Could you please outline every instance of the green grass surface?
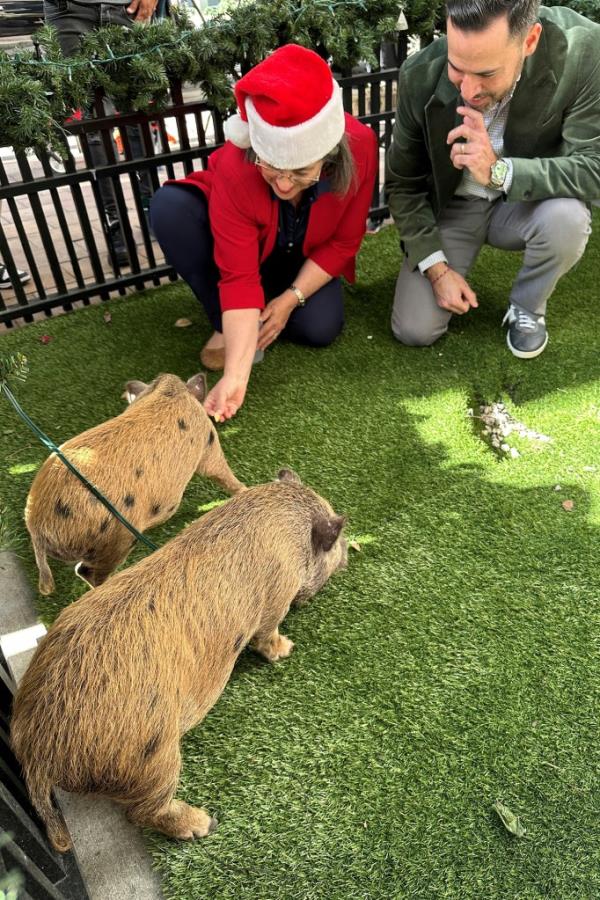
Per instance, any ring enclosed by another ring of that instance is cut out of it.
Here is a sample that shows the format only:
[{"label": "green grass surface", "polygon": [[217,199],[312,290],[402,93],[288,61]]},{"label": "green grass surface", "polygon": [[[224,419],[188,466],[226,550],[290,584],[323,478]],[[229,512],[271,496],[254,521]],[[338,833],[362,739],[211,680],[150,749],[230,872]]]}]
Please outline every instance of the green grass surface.
[{"label": "green grass surface", "polygon": [[[257,900],[397,898],[596,898],[600,896],[599,708],[600,362],[598,353],[600,240],[595,234],[579,267],[561,282],[549,309],[550,344],[539,360],[519,361],[508,352],[500,323],[519,257],[485,250],[472,277],[482,305],[431,349],[398,346],[387,327],[398,258],[396,235],[390,228],[364,242],[358,283],[347,291],[347,328],[332,348],[319,351],[282,344],[269,351],[253,375],[246,403],[233,422],[221,428],[223,446],[236,473],[249,484],[269,480],[286,463],[349,517],[348,532],[361,543],[346,572],[334,578],[308,607],[290,614],[282,630],[297,643],[291,659],[272,666],[245,652],[220,700],[203,724],[185,737],[180,797],[209,809],[222,823],[214,836],[194,844],[178,844],[149,833],[146,838],[168,898],[253,898]],[[121,410],[122,384],[129,377],[149,379],[162,370],[190,377],[209,328],[186,287],[175,285],[111,303],[112,324],[103,322],[103,308],[93,308],[19,330],[0,338],[0,352],[24,350],[32,372],[17,394],[35,420],[59,441]],[[45,453],[1,399],[3,536],[19,552],[33,580],[36,573],[21,517],[27,489]],[[505,401],[516,418],[553,438],[549,445],[520,440],[521,458],[501,461],[479,437],[477,425],[465,412],[480,399]],[[161,544],[222,496],[213,485],[195,477],[175,518],[150,536]],[[58,589],[52,600],[38,599],[45,621],[84,590],[68,569],[53,563]],[[498,798],[519,815],[528,832],[521,840],[506,832],[491,806]],[[173,328],[180,315],[193,319],[193,328]],[[561,508],[567,498],[575,503],[572,513]]]}]

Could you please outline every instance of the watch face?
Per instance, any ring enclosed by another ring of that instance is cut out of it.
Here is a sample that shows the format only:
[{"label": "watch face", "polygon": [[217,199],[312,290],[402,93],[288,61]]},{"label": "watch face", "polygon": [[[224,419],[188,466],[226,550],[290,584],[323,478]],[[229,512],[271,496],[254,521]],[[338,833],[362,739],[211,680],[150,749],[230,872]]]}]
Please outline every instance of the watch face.
[{"label": "watch face", "polygon": [[490,180],[492,185],[496,187],[502,187],[506,178],[508,171],[508,165],[505,160],[499,159],[491,166],[491,176]]}]

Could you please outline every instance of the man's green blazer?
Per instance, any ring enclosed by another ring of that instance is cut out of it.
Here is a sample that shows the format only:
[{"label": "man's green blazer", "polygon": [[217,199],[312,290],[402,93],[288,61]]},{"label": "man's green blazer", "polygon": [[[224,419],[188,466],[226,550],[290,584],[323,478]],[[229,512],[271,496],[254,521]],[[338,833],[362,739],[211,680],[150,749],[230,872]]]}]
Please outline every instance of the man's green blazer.
[{"label": "man's green blazer", "polygon": [[[565,7],[541,8],[539,20],[543,28],[536,51],[527,59],[510,104],[504,140],[504,156],[513,160],[513,177],[507,201],[533,201],[556,197],[573,197],[588,202],[600,197],[600,26]],[[463,173],[451,164],[447,133],[463,121],[456,111],[460,94],[447,77],[447,42],[444,36],[407,60],[400,71],[397,110],[392,142],[386,158],[386,191],[390,210],[397,226],[411,268],[443,246],[435,222],[457,188]]]}]

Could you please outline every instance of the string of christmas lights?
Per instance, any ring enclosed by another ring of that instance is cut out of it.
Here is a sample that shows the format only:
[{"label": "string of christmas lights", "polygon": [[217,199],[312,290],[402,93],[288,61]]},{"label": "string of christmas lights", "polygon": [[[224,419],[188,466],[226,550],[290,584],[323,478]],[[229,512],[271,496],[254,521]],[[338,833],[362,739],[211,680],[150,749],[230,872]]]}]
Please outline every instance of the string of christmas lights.
[{"label": "string of christmas lights", "polygon": [[127,28],[112,25],[100,28],[84,36],[76,56],[63,57],[54,28],[43,26],[35,35],[35,49],[11,54],[0,52],[0,117],[3,146],[13,146],[17,152],[47,146],[61,154],[65,148],[64,122],[76,110],[89,110],[99,90],[111,98],[120,113],[160,111],[170,103],[170,87],[173,82],[188,83],[200,88],[208,104],[226,114],[233,106],[233,82],[278,47],[291,41],[316,50],[344,75],[362,59],[378,64],[375,51],[384,37],[393,34],[398,17],[398,0],[275,0],[254,0],[213,16],[204,26],[196,29],[185,15]]}]

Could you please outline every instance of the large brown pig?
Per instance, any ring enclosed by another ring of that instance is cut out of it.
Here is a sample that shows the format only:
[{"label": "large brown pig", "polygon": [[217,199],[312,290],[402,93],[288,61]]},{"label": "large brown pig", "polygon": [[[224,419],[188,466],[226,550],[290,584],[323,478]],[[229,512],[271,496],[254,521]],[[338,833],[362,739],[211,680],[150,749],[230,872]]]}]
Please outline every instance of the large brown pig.
[{"label": "large brown pig", "polygon": [[323,498],[302,484],[290,470],[281,470],[278,481],[245,490],[199,519],[153,554],[118,574],[65,609],[40,644],[15,697],[11,733],[14,750],[22,765],[32,802],[46,825],[53,846],[63,852],[71,846],[68,832],[50,794],[55,785],[72,792],[103,794],[125,805],[131,821],[181,839],[207,835],[217,824],[206,811],[174,799],[180,768],[180,736],[203,719],[225,688],[239,653],[247,644],[272,662],[289,655],[294,644],[277,630],[292,604],[309,600],[336,570],[347,565],[347,545],[342,533],[343,521]]},{"label": "large brown pig", "polygon": [[[195,472],[211,478],[231,495],[244,487],[233,474],[223,454],[216,431],[201,404],[206,393],[205,374],[196,375],[186,383],[173,374],[161,374],[149,386],[136,380],[127,384],[125,394],[131,405],[119,415],[72,438],[61,446],[63,453],[113,504],[141,532],[168,520],[179,507],[185,488]],[[91,587],[101,584],[126,558],[135,542],[133,535],[93,495],[56,455],[52,454],[41,467],[34,480],[27,499],[25,516],[39,571],[39,590],[43,595],[54,591],[54,581],[46,556],[66,562],[77,562],[76,571]]]}]

